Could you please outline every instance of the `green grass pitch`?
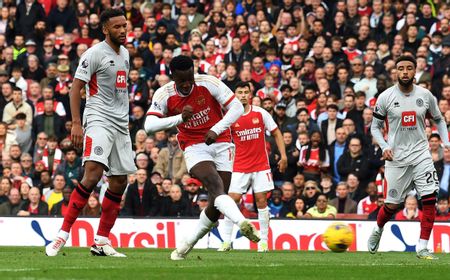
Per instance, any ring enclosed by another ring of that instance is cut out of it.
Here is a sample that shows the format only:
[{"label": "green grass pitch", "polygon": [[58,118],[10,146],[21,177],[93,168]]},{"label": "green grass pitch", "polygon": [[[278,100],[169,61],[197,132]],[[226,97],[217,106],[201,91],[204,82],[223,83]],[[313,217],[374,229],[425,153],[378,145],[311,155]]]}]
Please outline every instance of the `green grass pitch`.
[{"label": "green grass pitch", "polygon": [[0,247],[0,279],[122,279],[129,280],[152,279],[194,279],[198,280],[209,279],[316,279],[421,279],[446,279],[450,273],[450,254],[437,254],[441,258],[436,261],[418,260],[413,253],[380,253],[373,255],[364,252],[352,253],[274,251],[264,254],[251,251],[234,251],[221,253],[210,250],[193,250],[186,261],[173,261],[169,259],[170,250],[147,249],[118,249],[127,255],[127,258],[116,258],[96,257],[90,256],[88,248],[65,248],[59,256],[51,258],[44,256],[44,247]]}]

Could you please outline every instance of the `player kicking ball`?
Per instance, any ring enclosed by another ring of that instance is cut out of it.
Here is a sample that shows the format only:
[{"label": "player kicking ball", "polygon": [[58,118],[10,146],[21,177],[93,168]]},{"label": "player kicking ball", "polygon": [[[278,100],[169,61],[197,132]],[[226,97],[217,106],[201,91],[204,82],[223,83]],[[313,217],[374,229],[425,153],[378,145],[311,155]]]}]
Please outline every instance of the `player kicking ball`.
[{"label": "player kicking ball", "polygon": [[[102,203],[102,211],[98,230],[90,251],[94,255],[100,256],[125,257],[125,255],[117,252],[112,246],[108,237],[119,213],[122,195],[127,185],[127,174],[135,173],[136,169],[132,154],[132,147],[128,127],[128,114],[129,106],[128,99],[127,80],[129,69],[129,53],[123,45],[126,39],[126,32],[127,24],[125,16],[121,10],[108,9],[103,12],[100,17],[103,32],[106,36],[106,40],[89,49],[82,55],[70,93],[70,101],[73,124],[71,134],[71,139],[75,147],[81,148],[84,141],[83,154],[83,162],[85,170],[83,178],[71,194],[67,213],[64,218],[63,224],[55,239],[45,248],[47,256],[56,256],[68,239],[70,230],[73,224],[86,204],[93,189],[101,179],[104,171],[108,177],[109,185]],[[83,120],[83,129],[80,117],[80,91],[86,86],[87,100]]]},{"label": "player kicking ball", "polygon": [[[193,59],[181,55],[173,58],[169,66],[173,81],[158,89],[155,94],[145,122],[145,130],[149,133],[167,129],[176,125],[179,131],[177,135],[180,147],[183,151],[188,170],[192,175],[201,181],[208,191],[209,195],[209,206],[201,212],[198,225],[171,254],[171,260],[183,260],[198,241],[216,225],[221,213],[228,217],[239,226],[241,233],[255,243],[260,240],[259,235],[254,226],[244,217],[231,197],[226,194],[230,184],[234,153],[234,146],[231,142],[230,126],[244,113],[242,105],[235,97],[232,91],[222,82],[216,78],[208,75],[194,75]],[[223,116],[223,108],[227,111]]]},{"label": "player kicking ball", "polygon": [[[425,131],[425,119],[428,113],[436,124],[440,135],[446,149],[450,148],[447,126],[438,107],[436,99],[429,90],[420,87],[413,84],[416,68],[416,60],[409,56],[400,56],[396,62],[396,68],[398,72],[398,84],[391,87],[381,93],[377,101],[374,113],[374,117],[371,128],[372,135],[379,144],[383,152],[383,156],[386,161],[385,166],[385,178],[387,185],[385,192],[386,200],[377,217],[377,225],[374,229],[368,241],[368,249],[373,255],[378,249],[384,226],[391,218],[405,198],[408,192],[415,188],[422,201],[423,218],[420,223],[421,229],[419,242],[416,247],[417,257],[421,259],[428,259],[433,260],[438,258],[431,253],[427,247],[435,218],[436,212],[435,206],[439,187],[439,182],[429,149],[429,145]],[[384,122],[388,123],[388,137],[386,142],[381,131],[384,126]]]},{"label": "player kicking ball", "polygon": [[[287,164],[287,158],[282,135],[276,124],[270,114],[265,110],[260,107],[250,105],[249,101],[251,94],[251,90],[248,83],[241,82],[236,85],[236,91],[235,95],[242,104],[244,108],[244,114],[232,126],[232,131],[233,141],[236,146],[236,152],[230,188],[228,193],[237,204],[241,200],[242,194],[246,193],[249,187],[251,187],[255,195],[258,212],[258,219],[260,226],[261,239],[258,245],[258,252],[268,252],[268,246],[267,242],[269,227],[269,209],[267,205],[267,192],[274,190],[274,185],[270,168],[266,146],[265,135],[265,131],[269,131],[275,139],[281,158],[278,163],[278,167],[281,173],[285,171]],[[231,250],[231,236],[234,223],[226,216],[223,225],[221,235],[223,242],[218,251],[227,251]]]}]

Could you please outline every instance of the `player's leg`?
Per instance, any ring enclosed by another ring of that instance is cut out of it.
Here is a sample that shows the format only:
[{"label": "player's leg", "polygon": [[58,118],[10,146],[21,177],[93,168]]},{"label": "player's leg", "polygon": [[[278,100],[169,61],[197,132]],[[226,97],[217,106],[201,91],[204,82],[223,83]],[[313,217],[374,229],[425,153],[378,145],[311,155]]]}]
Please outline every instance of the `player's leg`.
[{"label": "player's leg", "polygon": [[[219,247],[218,251],[230,251],[232,242],[231,237],[233,230],[234,225],[233,221],[226,216],[224,216],[224,219],[222,223],[221,221],[221,230],[220,234],[222,239],[222,243],[220,249]],[[228,192],[228,195],[234,200],[237,205],[242,197],[243,196],[239,193]]]},{"label": "player's leg", "polygon": [[415,179],[416,190],[421,198],[422,208],[422,213],[420,237],[419,241],[416,247],[417,257],[423,259],[439,259],[429,252],[428,247],[428,241],[430,237],[436,214],[436,205],[437,195],[439,188],[439,182],[437,174],[431,159],[428,161],[423,161],[416,166],[415,169],[416,174]]},{"label": "player's leg", "polygon": [[[216,198],[214,204],[218,210],[231,220],[234,224],[238,225],[241,234],[246,237],[253,242],[259,242],[260,240],[259,233],[251,222],[244,217],[239,208],[233,199],[228,195],[222,192],[219,196],[219,192]],[[219,157],[215,161],[216,168],[219,170],[225,170],[223,171],[218,171],[223,183],[224,191],[227,193],[230,187],[232,173],[231,172],[232,166],[224,165],[226,161]]]},{"label": "player's leg", "polygon": [[106,190],[104,198],[102,202],[102,210],[98,230],[94,240],[94,244],[91,248],[91,254],[98,256],[125,257],[125,255],[117,252],[111,245],[109,238],[110,231],[114,225],[120,211],[120,204],[122,196],[127,186],[127,174],[135,173],[136,169],[133,161],[131,141],[129,135],[124,135],[120,133],[116,133],[115,139],[109,158],[109,165],[110,167],[107,173],[108,179],[108,189]]},{"label": "player's leg", "polygon": [[111,230],[114,225],[120,211],[120,204],[123,193],[125,191],[127,184],[127,175],[120,175],[118,176],[108,176],[108,188],[105,193],[102,203],[102,210],[98,229],[94,240],[94,244],[92,245],[90,250],[92,255],[99,256],[126,257],[124,254],[119,253],[113,248],[109,239],[109,235]]},{"label": "player's leg", "polygon": [[[224,186],[225,190],[232,199],[238,204],[242,196],[241,194],[246,192],[250,183],[251,173],[233,172],[231,177],[231,181],[229,185],[228,189]],[[220,233],[223,241],[218,251],[227,251],[231,250],[231,236],[233,229],[234,225],[233,221],[226,216],[224,216],[224,220],[221,223],[221,231]]]},{"label": "player's leg", "polygon": [[370,236],[368,242],[368,251],[373,254],[377,252],[382,234],[385,225],[392,217],[396,212],[399,206],[403,201],[407,193],[412,189],[412,167],[385,167],[385,179],[387,183],[385,185],[384,195],[386,198],[384,206],[380,210],[377,217],[377,223]]},{"label": "player's leg", "polygon": [[[51,243],[46,246],[46,254],[49,256],[56,256],[67,240],[72,226],[87,202],[90,194],[101,178],[104,170],[108,165],[107,155],[109,155],[112,145],[112,138],[110,133],[100,127],[88,127],[85,132],[83,153],[84,171],[83,177],[80,183],[76,186],[71,195],[67,212],[64,218],[63,224],[55,239]],[[103,147],[100,154],[98,147]]]},{"label": "player's leg", "polygon": [[270,215],[269,208],[267,202],[267,192],[268,192],[274,189],[274,186],[272,178],[272,174],[270,170],[267,170],[254,173],[253,185],[253,189],[255,194],[256,204],[258,211],[258,219],[260,226],[260,234],[261,240],[258,244],[258,252],[268,252],[268,243],[267,245],[268,238]]}]

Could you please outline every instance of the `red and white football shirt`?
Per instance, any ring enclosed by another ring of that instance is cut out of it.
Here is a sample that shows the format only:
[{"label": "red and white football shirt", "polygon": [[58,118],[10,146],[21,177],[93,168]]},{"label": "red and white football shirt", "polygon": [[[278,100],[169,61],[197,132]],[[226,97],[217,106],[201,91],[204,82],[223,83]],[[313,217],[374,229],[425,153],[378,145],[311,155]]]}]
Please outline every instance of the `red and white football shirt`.
[{"label": "red and white football shirt", "polygon": [[261,171],[270,169],[267,150],[266,148],[265,133],[266,130],[271,132],[278,128],[277,126],[269,113],[260,107],[254,106],[250,106],[250,111],[241,116],[231,127],[233,139],[236,147],[233,171],[236,172],[248,173]]},{"label": "red and white football shirt", "polygon": [[[218,79],[209,75],[195,75],[195,84],[190,94],[186,96],[179,94],[173,81],[160,88],[156,91],[150,108],[147,115],[155,115],[159,117],[172,116],[180,114],[184,106],[188,105],[192,106],[194,113],[190,121],[178,125],[178,139],[180,147],[183,151],[187,147],[195,144],[204,143],[206,133],[217,123],[223,118],[223,112],[222,108],[227,106],[235,97],[233,92],[222,82]],[[232,142],[229,128],[219,135],[215,142]]]},{"label": "red and white football shirt", "polygon": [[369,214],[375,210],[377,209],[377,203],[376,199],[374,202],[371,201],[369,196],[366,197],[359,201],[357,208],[357,214]]}]

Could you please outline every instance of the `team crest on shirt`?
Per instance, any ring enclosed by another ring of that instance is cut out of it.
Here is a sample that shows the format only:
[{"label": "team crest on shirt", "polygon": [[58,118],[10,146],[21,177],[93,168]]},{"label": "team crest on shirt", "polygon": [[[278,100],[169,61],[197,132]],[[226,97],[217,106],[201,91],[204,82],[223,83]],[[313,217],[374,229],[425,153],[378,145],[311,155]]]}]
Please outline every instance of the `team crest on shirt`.
[{"label": "team crest on shirt", "polygon": [[422,107],[424,105],[424,101],[420,98],[419,97],[416,101],[416,105],[419,107]]},{"label": "team crest on shirt", "polygon": [[202,95],[198,97],[196,101],[198,105],[204,105],[206,101],[204,96]]},{"label": "team crest on shirt", "polygon": [[255,124],[259,124],[259,119],[255,117],[255,118],[252,119],[252,123]]},{"label": "team crest on shirt", "polygon": [[84,59],[81,64],[82,68],[87,68],[89,64],[87,60],[88,59]]},{"label": "team crest on shirt", "polygon": [[94,153],[97,155],[99,155],[99,156],[103,154],[103,151],[102,147],[98,146],[97,145],[94,149]]},{"label": "team crest on shirt", "polygon": [[393,198],[396,198],[398,194],[398,191],[396,189],[393,189],[389,190],[389,196]]}]

